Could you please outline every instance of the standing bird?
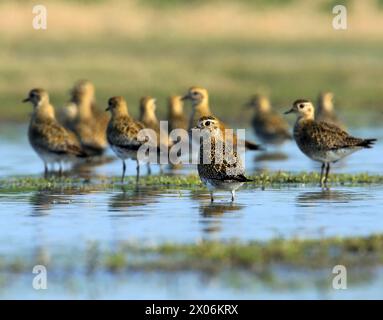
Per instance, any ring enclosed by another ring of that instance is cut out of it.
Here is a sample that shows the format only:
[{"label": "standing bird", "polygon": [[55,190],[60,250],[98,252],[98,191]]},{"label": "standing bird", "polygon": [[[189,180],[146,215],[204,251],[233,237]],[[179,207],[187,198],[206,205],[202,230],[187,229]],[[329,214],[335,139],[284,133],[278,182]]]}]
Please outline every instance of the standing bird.
[{"label": "standing bird", "polygon": [[71,103],[67,108],[74,105],[76,109],[75,117],[68,125],[69,129],[73,130],[78,137],[85,151],[92,156],[99,156],[103,154],[107,148],[106,130],[109,119],[108,114],[99,112],[95,106],[95,91],[94,86],[90,81],[84,80],[80,80],[75,85],[71,92]]},{"label": "standing bird", "polygon": [[187,118],[184,113],[183,106],[182,96],[175,95],[170,97],[169,96],[168,105],[168,112],[169,132],[170,132],[175,129],[182,129],[186,131],[188,130],[188,123]]},{"label": "standing bird", "polygon": [[327,186],[327,182],[330,169],[330,164],[335,162],[363,148],[371,148],[376,139],[367,139],[355,138],[337,126],[323,121],[319,122],[315,121],[314,116],[314,106],[310,101],[302,99],[294,101],[292,108],[284,114],[294,113],[298,116],[294,128],[294,138],[300,150],[311,159],[322,163],[320,183],[321,187]]},{"label": "standing bird", "polygon": [[332,92],[323,92],[319,94],[318,98],[318,102],[317,109],[315,115],[315,119],[318,121],[323,121],[334,124],[344,129],[344,125],[340,122],[335,112],[333,102],[334,96]]},{"label": "standing bird", "polygon": [[[168,102],[168,128],[169,138],[172,144],[179,143],[177,142],[185,143],[189,144],[189,139],[188,141],[189,136],[188,129],[188,119],[184,113],[182,96],[174,95],[169,97]],[[182,167],[182,163],[176,163],[178,164],[171,163],[170,167],[173,169],[179,169]]]},{"label": "standing bird", "polygon": [[[160,123],[156,115],[156,99],[150,96],[146,96],[141,98],[140,103],[140,112],[139,121],[143,123],[146,128],[154,130],[157,136],[158,145],[163,145],[167,147],[171,144],[166,130],[161,130]],[[161,138],[161,134],[163,135]]]},{"label": "standing bird", "polygon": [[126,167],[125,159],[130,159],[135,160],[137,164],[136,168],[137,172],[137,182],[139,178],[139,166],[138,149],[146,142],[138,140],[139,131],[146,128],[141,122],[135,120],[129,115],[126,101],[123,97],[117,96],[118,97],[113,97],[108,100],[108,106],[106,110],[111,112],[111,118],[107,128],[107,137],[108,141],[116,155],[122,160],[123,165],[123,169],[121,181],[123,184],[124,180]]},{"label": "standing bird", "polygon": [[[146,128],[151,129],[155,132],[157,139],[157,144],[158,146],[162,145],[168,149],[171,144],[169,140],[169,137],[166,130],[161,130],[160,124],[158,119],[156,115],[156,99],[149,96],[145,96],[140,99],[140,112],[139,121],[143,123]],[[148,165],[148,169],[149,175],[151,172],[150,163],[148,162],[147,167]],[[160,164],[160,169],[162,173],[162,167]]]},{"label": "standing bird", "polygon": [[292,136],[289,130],[289,126],[287,122],[278,114],[272,111],[269,99],[263,95],[254,95],[246,105],[248,107],[255,108],[255,113],[252,120],[252,125],[255,133],[264,144],[281,145],[287,140],[291,140]]},{"label": "standing bird", "polygon": [[245,183],[251,181],[244,176],[244,168],[240,156],[233,150],[227,149],[225,142],[223,139],[219,120],[212,116],[203,116],[198,122],[197,127],[192,129],[197,129],[201,130],[204,137],[200,143],[200,157],[198,165],[198,172],[201,180],[207,187],[210,192],[212,202],[214,201],[213,190],[227,190],[231,192],[231,201],[233,202],[235,198],[235,191]]},{"label": "standing bird", "polygon": [[58,163],[59,165],[60,175],[62,172],[62,163],[65,162],[72,161],[77,157],[85,157],[86,153],[82,149],[78,140],[74,134],[65,128],[56,120],[54,108],[50,103],[48,93],[42,89],[31,89],[27,98],[22,101],[25,102],[31,102],[33,106],[33,111],[29,125],[28,136],[31,145],[44,163],[45,175],[48,175],[48,164],[53,164]]},{"label": "standing bird", "polygon": [[[209,105],[209,99],[207,90],[203,88],[197,87],[191,87],[186,95],[182,97],[182,100],[191,100],[193,110],[189,122],[189,130],[196,126],[200,118],[208,116],[214,116],[210,110]],[[229,139],[233,139],[233,145],[237,145],[237,137],[235,134],[226,138],[225,133],[226,126],[220,121],[215,117],[223,136],[227,143]],[[246,149],[253,150],[261,150],[262,148],[261,146],[249,141],[245,140],[244,142]]]}]

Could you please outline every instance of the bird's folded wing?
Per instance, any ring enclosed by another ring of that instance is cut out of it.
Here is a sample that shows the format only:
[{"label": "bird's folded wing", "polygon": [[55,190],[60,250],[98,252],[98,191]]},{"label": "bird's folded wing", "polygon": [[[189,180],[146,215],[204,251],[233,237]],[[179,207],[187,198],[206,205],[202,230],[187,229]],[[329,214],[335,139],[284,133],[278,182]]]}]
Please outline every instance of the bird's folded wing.
[{"label": "bird's folded wing", "polygon": [[111,128],[108,127],[108,142],[112,145],[125,149],[130,150],[138,150],[143,144],[148,141],[142,141],[138,140],[138,135],[141,129],[145,129],[144,125],[140,122],[136,121],[122,121]]},{"label": "bird's folded wing", "polygon": [[63,154],[67,153],[77,155],[81,153],[81,148],[75,135],[70,133],[63,127],[57,123],[53,122],[41,129],[35,129],[36,137],[34,142],[37,146],[50,152],[59,154]]},{"label": "bird's folded wing", "polygon": [[244,171],[242,164],[239,158],[238,157],[236,152],[233,152],[232,157],[233,158],[228,161],[226,159],[222,159],[222,161],[218,163],[214,163],[212,164],[213,176],[220,180],[237,180],[234,178],[240,175],[243,175]]},{"label": "bird's folded wing", "polygon": [[364,139],[355,138],[351,136],[345,131],[337,126],[333,124],[325,122],[317,122],[312,125],[306,128],[308,135],[314,140],[318,147],[324,150],[335,150],[343,148],[347,148],[357,146]]}]

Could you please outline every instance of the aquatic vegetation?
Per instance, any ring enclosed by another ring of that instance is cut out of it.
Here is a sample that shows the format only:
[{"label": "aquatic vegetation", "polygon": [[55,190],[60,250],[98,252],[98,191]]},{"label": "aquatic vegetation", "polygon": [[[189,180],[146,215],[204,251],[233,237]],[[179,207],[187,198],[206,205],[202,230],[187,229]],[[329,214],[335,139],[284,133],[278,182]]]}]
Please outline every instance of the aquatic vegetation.
[{"label": "aquatic vegetation", "polygon": [[[32,176],[28,177],[20,177],[0,178],[0,190],[3,192],[10,192],[34,190],[51,190],[59,188],[72,188],[80,190],[100,190],[120,188],[133,189],[137,187],[135,176],[126,177],[125,185],[121,185],[119,177],[105,178],[107,177],[96,177],[92,180],[75,177],[57,177],[53,176],[47,179]],[[280,172],[270,173],[266,172],[248,177],[254,181],[247,184],[244,188],[264,188],[268,186],[309,185],[317,185],[319,178],[319,174],[311,172],[292,173],[286,172]],[[139,186],[151,186],[181,188],[203,188],[198,176],[193,174],[188,175],[162,175],[144,176],[140,178]],[[330,183],[334,185],[348,185],[350,186],[364,184],[383,184],[383,176],[379,175],[371,175],[367,173],[359,173],[357,174],[336,174],[332,175]]]},{"label": "aquatic vegetation", "polygon": [[[148,271],[183,271],[218,272],[230,268],[247,271],[263,272],[271,267],[294,267],[298,270],[318,270],[330,268],[338,264],[344,265],[348,268],[374,267],[383,266],[383,233],[366,237],[360,237],[313,239],[295,239],[285,240],[280,238],[265,242],[253,241],[247,243],[234,241],[221,242],[205,241],[189,244],[182,244],[170,243],[151,246],[128,242],[119,243],[113,250],[103,249],[96,243],[90,244],[85,251],[71,250],[60,253],[60,257],[52,256],[46,263],[49,270],[59,270],[64,269],[68,271],[79,270],[88,274],[99,271],[111,272]],[[0,271],[16,274],[29,271],[32,266],[40,262],[38,257],[23,258],[9,255],[0,259]],[[77,265],[72,265],[75,260]]]}]

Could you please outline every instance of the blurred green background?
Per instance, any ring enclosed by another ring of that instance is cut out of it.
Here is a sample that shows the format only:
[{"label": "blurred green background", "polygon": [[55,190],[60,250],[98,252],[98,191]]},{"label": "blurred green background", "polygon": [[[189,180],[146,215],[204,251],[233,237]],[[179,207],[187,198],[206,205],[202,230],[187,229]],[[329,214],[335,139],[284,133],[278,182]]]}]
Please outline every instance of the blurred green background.
[{"label": "blurred green background", "polygon": [[[248,0],[235,1],[223,0],[144,0],[140,1],[102,0],[39,1],[48,9],[48,30],[36,30],[32,28],[32,9],[34,1],[0,1],[0,121],[27,121],[31,108],[20,103],[31,87],[45,87],[50,93],[53,104],[59,109],[68,99],[68,92],[73,83],[80,78],[91,79],[96,85],[98,105],[104,107],[109,96],[125,95],[133,114],[137,115],[139,97],[145,94],[158,97],[160,118],[166,116],[166,97],[170,94],[183,94],[190,85],[204,86],[209,90],[212,109],[219,116],[231,123],[246,123],[249,114],[241,107],[251,94],[260,92],[268,94],[277,110],[284,110],[297,98],[315,99],[320,91],[331,90],[335,95],[335,104],[344,119],[354,125],[378,125],[383,119],[383,0],[360,1]],[[332,7],[337,4],[345,4],[348,11],[348,29],[340,32],[332,28]]]}]

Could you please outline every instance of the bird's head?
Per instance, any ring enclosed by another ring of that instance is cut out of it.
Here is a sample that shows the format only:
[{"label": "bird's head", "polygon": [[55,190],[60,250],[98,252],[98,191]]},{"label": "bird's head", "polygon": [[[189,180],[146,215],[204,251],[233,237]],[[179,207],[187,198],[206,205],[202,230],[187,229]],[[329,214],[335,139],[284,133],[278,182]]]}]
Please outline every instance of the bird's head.
[{"label": "bird's head", "polygon": [[318,107],[322,110],[329,112],[332,112],[333,110],[333,102],[334,96],[332,92],[321,92],[318,98]]},{"label": "bird's head", "polygon": [[187,94],[182,97],[182,100],[189,100],[191,101],[193,106],[198,105],[203,103],[206,104],[208,103],[208,93],[206,89],[199,87],[194,86],[190,88],[189,89],[187,93]]},{"label": "bird's head", "polygon": [[245,107],[252,108],[256,108],[254,109],[258,112],[268,112],[270,109],[270,102],[267,96],[265,95],[259,94],[255,94],[257,95],[252,96],[249,101],[245,104]]},{"label": "bird's head", "polygon": [[155,113],[156,109],[156,99],[150,96],[145,96],[140,99],[140,111],[142,115],[145,114],[151,114]]},{"label": "bird's head", "polygon": [[176,95],[172,95],[174,96],[170,96],[168,102],[169,100],[168,106],[169,104],[169,112],[176,115],[184,113],[183,112],[183,103],[182,96]]},{"label": "bird's head", "polygon": [[93,83],[92,84],[89,80],[85,80],[84,79],[77,81],[71,91],[72,100],[76,102],[87,101],[92,102],[94,101],[95,93],[95,89]]},{"label": "bird's head", "polygon": [[198,121],[196,128],[197,129],[203,130],[206,129],[210,131],[220,129],[218,119],[212,116],[207,116],[205,117],[201,117]]},{"label": "bird's head", "polygon": [[295,113],[296,114],[298,118],[313,119],[314,117],[314,107],[312,103],[308,100],[303,99],[299,99],[295,101],[294,102],[291,109],[285,112],[285,114]]},{"label": "bird's head", "polygon": [[110,111],[112,115],[121,114],[127,114],[127,104],[125,100],[122,96],[115,96],[108,99],[108,106],[106,109],[106,111]]},{"label": "bird's head", "polygon": [[49,96],[47,91],[43,89],[39,88],[37,88],[30,90],[30,91],[27,98],[25,98],[22,102],[26,103],[27,102],[31,102],[34,107],[36,107],[40,105],[45,103],[49,103]]}]

